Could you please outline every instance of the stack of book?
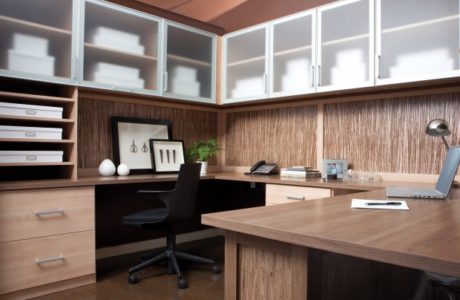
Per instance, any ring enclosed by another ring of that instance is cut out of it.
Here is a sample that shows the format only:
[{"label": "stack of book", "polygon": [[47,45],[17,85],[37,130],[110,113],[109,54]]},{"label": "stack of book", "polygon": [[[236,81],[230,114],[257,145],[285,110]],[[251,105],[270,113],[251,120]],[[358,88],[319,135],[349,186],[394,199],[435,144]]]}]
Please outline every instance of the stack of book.
[{"label": "stack of book", "polygon": [[281,168],[280,172],[280,176],[285,177],[291,177],[310,178],[321,177],[321,172],[310,167],[296,166],[292,166],[294,167],[282,168]]}]

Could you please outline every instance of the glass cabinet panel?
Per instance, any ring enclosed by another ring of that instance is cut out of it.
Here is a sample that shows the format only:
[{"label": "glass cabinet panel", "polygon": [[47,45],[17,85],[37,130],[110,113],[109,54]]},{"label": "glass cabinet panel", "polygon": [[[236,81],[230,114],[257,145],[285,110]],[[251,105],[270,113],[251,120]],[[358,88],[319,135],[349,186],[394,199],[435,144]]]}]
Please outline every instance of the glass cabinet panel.
[{"label": "glass cabinet panel", "polygon": [[72,53],[73,10],[74,2],[70,0],[62,0],[58,1],[50,0],[0,0],[0,34],[1,38],[0,45],[0,69],[7,70],[1,74],[50,81],[58,81],[68,82],[73,76],[72,63],[74,55]]},{"label": "glass cabinet panel", "polygon": [[225,62],[226,75],[225,84],[225,92],[224,99],[262,98],[268,96],[267,85],[266,62],[267,54],[267,27],[263,26],[249,31],[246,30],[237,34],[226,37]]},{"label": "glass cabinet panel", "polygon": [[314,78],[314,47],[313,43],[314,39],[314,14],[310,14],[281,21],[272,24],[272,43],[271,84],[271,93],[289,94],[306,92],[310,90],[314,91],[315,87]]},{"label": "glass cabinet panel", "polygon": [[93,1],[87,1],[85,5],[83,41],[83,68],[82,72],[84,81],[95,83],[98,87],[115,88],[134,90],[141,90],[145,89],[158,91],[159,87],[158,72],[158,42],[159,22],[151,17],[119,6]]},{"label": "glass cabinet panel", "polygon": [[399,79],[403,81],[409,80],[415,77],[421,77],[444,73],[459,69],[459,0],[380,0],[377,5],[380,12],[379,48],[378,79]]},{"label": "glass cabinet panel", "polygon": [[371,41],[371,33],[373,30],[370,26],[370,0],[341,1],[340,3],[325,7],[319,10],[320,32],[318,37],[320,46],[319,51],[318,72],[320,76],[318,83],[319,89],[323,87],[348,88],[373,84],[373,44],[373,38]]},{"label": "glass cabinet panel", "polygon": [[214,70],[214,53],[215,49],[214,45],[215,41],[214,35],[195,30],[189,29],[184,26],[176,26],[171,24],[167,24],[167,46],[165,82],[164,87],[165,93],[169,96],[177,96],[181,98],[199,99],[209,101],[214,98],[214,83],[215,79]]}]

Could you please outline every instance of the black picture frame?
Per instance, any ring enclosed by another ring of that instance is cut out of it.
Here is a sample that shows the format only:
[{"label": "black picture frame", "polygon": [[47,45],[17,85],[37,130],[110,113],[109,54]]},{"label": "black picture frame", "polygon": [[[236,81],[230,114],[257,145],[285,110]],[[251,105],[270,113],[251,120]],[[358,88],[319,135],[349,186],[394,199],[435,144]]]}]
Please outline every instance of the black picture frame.
[{"label": "black picture frame", "polygon": [[130,169],[130,174],[145,174],[153,172],[149,139],[155,139],[155,138],[168,140],[172,139],[172,124],[170,120],[156,119],[133,118],[116,116],[111,116],[112,130],[112,136],[113,154],[114,162],[117,166],[122,163],[127,165]]},{"label": "black picture frame", "polygon": [[154,173],[178,173],[180,168],[181,164],[185,163],[185,150],[183,140],[176,140],[154,139],[150,139],[149,141],[151,153],[152,168]]}]

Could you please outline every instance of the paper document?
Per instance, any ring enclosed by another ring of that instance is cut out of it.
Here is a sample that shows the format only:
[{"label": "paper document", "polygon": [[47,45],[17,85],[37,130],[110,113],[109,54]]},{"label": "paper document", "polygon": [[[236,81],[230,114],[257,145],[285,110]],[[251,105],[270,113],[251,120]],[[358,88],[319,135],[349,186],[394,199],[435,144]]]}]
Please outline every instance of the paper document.
[{"label": "paper document", "polygon": [[358,208],[375,209],[398,210],[409,210],[409,208],[406,202],[407,201],[403,201],[385,200],[361,199],[352,199],[351,208]]}]

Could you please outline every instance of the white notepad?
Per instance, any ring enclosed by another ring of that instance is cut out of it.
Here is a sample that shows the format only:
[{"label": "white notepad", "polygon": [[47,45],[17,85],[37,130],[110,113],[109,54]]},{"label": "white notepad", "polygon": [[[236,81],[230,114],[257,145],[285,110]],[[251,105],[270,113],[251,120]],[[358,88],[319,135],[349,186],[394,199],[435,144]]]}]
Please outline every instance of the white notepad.
[{"label": "white notepad", "polygon": [[[409,210],[409,208],[406,202],[406,201],[383,200],[364,199],[352,199],[351,208],[356,208],[375,209],[396,210]],[[400,203],[399,205],[395,205],[395,203]]]}]

